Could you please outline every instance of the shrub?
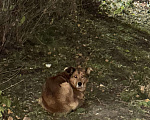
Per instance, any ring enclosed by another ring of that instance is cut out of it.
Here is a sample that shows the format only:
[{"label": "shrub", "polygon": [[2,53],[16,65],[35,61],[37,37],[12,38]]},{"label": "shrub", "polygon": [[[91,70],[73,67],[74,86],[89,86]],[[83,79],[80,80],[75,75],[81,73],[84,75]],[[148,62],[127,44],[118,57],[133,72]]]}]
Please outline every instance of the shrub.
[{"label": "shrub", "polygon": [[52,24],[54,20],[63,18],[71,14],[74,14],[76,10],[76,0],[26,0],[22,1],[18,0],[13,0],[7,1],[1,1],[0,4],[0,30],[0,53],[4,47],[9,44],[12,46],[17,46],[18,42],[19,44],[23,44],[26,40],[33,40],[38,31],[44,30],[45,27]]},{"label": "shrub", "polygon": [[0,91],[0,117],[2,117],[2,113],[4,113],[7,109],[7,108],[11,106],[11,103],[10,98],[9,100],[6,96],[2,96],[2,91]]},{"label": "shrub", "polygon": [[133,0],[98,0],[102,2],[101,3],[100,6],[99,6],[102,11],[105,11],[105,15],[106,14],[114,15],[122,13],[130,7],[132,6]]}]

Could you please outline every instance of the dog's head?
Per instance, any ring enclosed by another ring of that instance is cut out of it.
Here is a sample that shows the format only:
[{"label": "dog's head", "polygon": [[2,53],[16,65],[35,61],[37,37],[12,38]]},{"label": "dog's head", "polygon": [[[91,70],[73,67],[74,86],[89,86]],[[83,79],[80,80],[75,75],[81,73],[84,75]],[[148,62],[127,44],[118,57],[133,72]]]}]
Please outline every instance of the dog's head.
[{"label": "dog's head", "polygon": [[88,78],[87,78],[90,73],[92,70],[91,68],[84,69],[82,68],[76,68],[70,67],[66,69],[66,70],[71,76],[69,81],[73,88],[74,88],[80,91],[84,91],[86,88],[86,83],[88,82]]}]

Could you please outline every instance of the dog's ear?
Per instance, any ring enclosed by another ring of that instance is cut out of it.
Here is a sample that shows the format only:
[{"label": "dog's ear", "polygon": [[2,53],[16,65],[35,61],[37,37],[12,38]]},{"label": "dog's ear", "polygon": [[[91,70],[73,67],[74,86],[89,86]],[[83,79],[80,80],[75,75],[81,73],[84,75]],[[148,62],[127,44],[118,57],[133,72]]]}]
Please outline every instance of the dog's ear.
[{"label": "dog's ear", "polygon": [[88,76],[91,72],[92,71],[94,70],[90,67],[89,67],[87,68],[86,69],[86,73]]},{"label": "dog's ear", "polygon": [[69,67],[65,68],[65,71],[70,75],[72,75],[75,71],[76,69],[73,67]]}]

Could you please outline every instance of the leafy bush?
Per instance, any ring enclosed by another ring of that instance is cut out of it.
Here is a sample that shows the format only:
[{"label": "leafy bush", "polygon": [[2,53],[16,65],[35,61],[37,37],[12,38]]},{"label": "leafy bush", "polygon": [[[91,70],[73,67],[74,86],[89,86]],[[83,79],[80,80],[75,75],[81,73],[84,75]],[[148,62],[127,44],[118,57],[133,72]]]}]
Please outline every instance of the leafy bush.
[{"label": "leafy bush", "polygon": [[150,100],[148,99],[144,100],[138,101],[138,103],[137,103],[139,106],[150,107]]},{"label": "leafy bush", "polygon": [[21,45],[26,41],[28,40],[33,42],[33,43],[38,41],[34,41],[36,40],[36,35],[39,33],[37,32],[42,30],[44,31],[46,26],[53,24],[54,20],[61,19],[71,14],[75,14],[76,9],[77,5],[76,4],[76,0],[56,0],[58,1],[52,0],[42,0],[44,1],[38,0],[25,0],[21,1],[17,0],[6,1],[8,0],[0,2],[0,25],[1,23],[0,30],[0,53],[5,47],[10,48],[10,46],[12,46],[16,47],[21,44]]},{"label": "leafy bush", "polygon": [[106,12],[104,13],[110,15],[108,14],[113,15],[114,15],[122,13],[128,8],[132,6],[132,4],[133,0],[99,0],[101,3],[99,7],[100,7],[101,11],[105,11]]},{"label": "leafy bush", "polygon": [[6,111],[8,107],[12,106],[11,105],[11,100],[6,97],[7,96],[2,96],[2,91],[0,91],[0,117],[2,117],[2,112],[3,114],[5,110]]}]

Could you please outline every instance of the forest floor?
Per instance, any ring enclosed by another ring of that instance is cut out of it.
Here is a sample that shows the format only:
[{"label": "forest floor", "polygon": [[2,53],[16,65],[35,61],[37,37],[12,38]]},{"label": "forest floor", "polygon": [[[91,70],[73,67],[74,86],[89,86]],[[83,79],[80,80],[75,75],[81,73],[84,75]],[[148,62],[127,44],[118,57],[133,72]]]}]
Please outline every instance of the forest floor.
[{"label": "forest floor", "polygon": [[[0,54],[0,78],[2,81],[0,85],[0,89],[3,90],[5,96],[11,97],[12,104],[10,116],[15,119],[22,119],[26,116],[33,120],[85,120],[150,120],[150,105],[144,100],[148,97],[140,93],[140,86],[145,86],[150,78],[150,34],[144,30],[137,28],[136,26],[127,24],[112,18],[97,18],[92,16],[80,17],[76,20],[69,19],[65,20],[61,20],[47,27],[47,31],[42,31],[37,35],[37,39],[32,41],[27,41],[22,48],[17,47],[13,49],[11,48],[7,48],[7,54]],[[40,97],[43,83],[47,77],[51,76],[63,71],[66,66],[80,66],[85,67],[91,67],[93,70],[90,77],[86,92],[86,99],[83,106],[75,111],[67,115],[57,116],[51,114],[44,111],[38,103],[38,98]]]}]

